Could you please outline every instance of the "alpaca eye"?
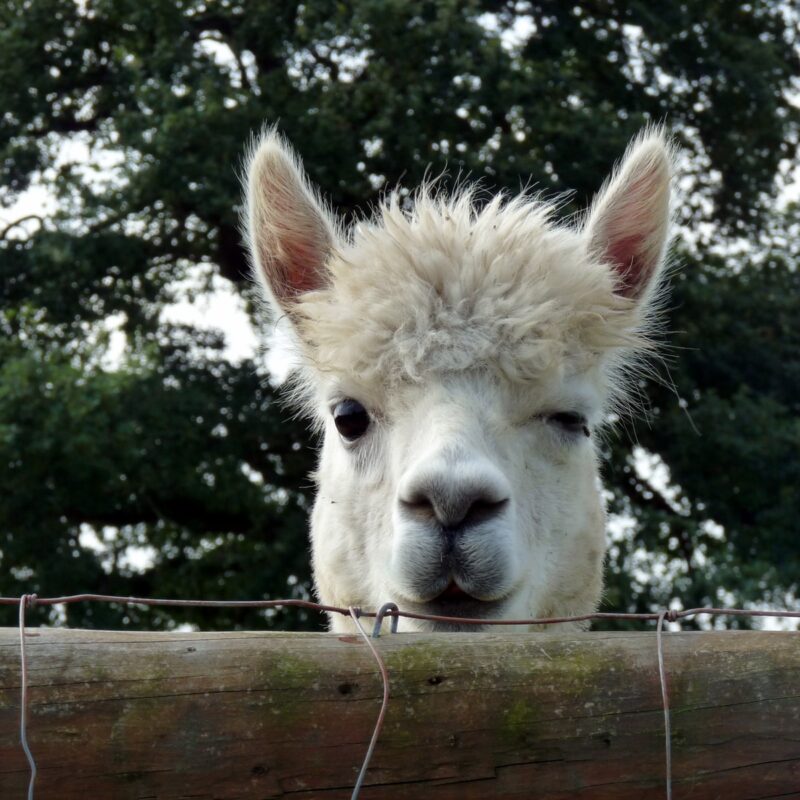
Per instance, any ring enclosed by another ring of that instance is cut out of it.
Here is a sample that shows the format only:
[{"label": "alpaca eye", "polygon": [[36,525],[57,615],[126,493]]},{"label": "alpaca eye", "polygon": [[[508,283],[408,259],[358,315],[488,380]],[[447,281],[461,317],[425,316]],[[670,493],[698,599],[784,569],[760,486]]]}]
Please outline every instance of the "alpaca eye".
[{"label": "alpaca eye", "polygon": [[351,442],[356,440],[364,434],[369,426],[370,418],[364,406],[355,400],[348,398],[337,403],[333,409],[334,422],[339,433],[346,441]]},{"label": "alpaca eye", "polygon": [[566,432],[573,434],[582,434],[589,438],[590,434],[587,418],[578,412],[557,412],[547,416],[547,421],[559,427]]}]

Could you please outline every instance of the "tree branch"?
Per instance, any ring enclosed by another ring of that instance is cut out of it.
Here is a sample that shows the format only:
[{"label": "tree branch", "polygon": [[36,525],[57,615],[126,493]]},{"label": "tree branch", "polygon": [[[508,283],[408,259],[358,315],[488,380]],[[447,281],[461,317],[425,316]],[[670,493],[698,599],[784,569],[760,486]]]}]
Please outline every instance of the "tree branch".
[{"label": "tree branch", "polygon": [[44,223],[44,218],[37,214],[28,214],[6,225],[0,232],[0,241],[4,241],[7,237],[7,235],[11,230],[25,222],[33,219],[38,221],[42,226]]},{"label": "tree branch", "polygon": [[330,77],[333,82],[338,82],[340,74],[339,66],[330,55],[325,55],[320,52],[318,46],[312,46],[311,51],[317,62],[327,68],[330,73]]},{"label": "tree branch", "polygon": [[254,88],[247,74],[246,68],[241,58],[241,54],[231,37],[226,35],[218,30],[211,30],[209,31],[203,31],[198,38],[199,41],[212,41],[226,45],[229,49],[237,65],[242,86],[251,92],[254,92]]}]

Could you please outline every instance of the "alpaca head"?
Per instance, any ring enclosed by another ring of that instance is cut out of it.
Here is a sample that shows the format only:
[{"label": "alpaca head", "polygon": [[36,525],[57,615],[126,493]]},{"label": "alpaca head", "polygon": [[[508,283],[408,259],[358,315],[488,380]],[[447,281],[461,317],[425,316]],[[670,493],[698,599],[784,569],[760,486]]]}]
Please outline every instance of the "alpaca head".
[{"label": "alpaca head", "polygon": [[[669,225],[671,152],[662,131],[649,130],[636,139],[579,226],[556,224],[553,206],[524,196],[481,203],[474,190],[462,187],[450,197],[424,186],[408,204],[393,193],[370,219],[344,232],[308,183],[290,147],[271,130],[254,147],[248,165],[247,230],[254,269],[274,313],[290,327],[296,356],[295,395],[322,433],[312,527],[313,565],[318,596],[324,603],[374,608],[391,599],[404,609],[448,616],[517,618],[571,615],[593,611],[601,595],[605,516],[597,465],[597,438],[609,413],[623,398],[626,371],[647,343],[647,331],[663,265]],[[402,629],[459,627],[402,620]]]}]

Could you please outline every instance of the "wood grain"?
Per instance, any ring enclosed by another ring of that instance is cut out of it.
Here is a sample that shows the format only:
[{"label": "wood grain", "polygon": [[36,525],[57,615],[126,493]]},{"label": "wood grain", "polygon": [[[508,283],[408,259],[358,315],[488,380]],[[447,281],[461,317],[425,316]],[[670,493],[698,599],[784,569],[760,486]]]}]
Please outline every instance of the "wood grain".
[{"label": "wood grain", "polygon": [[[236,633],[131,633],[31,628],[27,643],[30,693],[29,740],[39,768],[36,800],[136,799],[349,798],[380,706],[381,684],[375,662],[360,638],[330,634]],[[377,643],[391,671],[391,698],[386,722],[361,798],[537,798],[541,800],[645,800],[665,797],[663,719],[653,633],[477,633],[473,634],[384,634]],[[674,798],[737,800],[800,797],[800,635],[792,633],[715,632],[664,634],[672,706]],[[20,675],[17,630],[0,628],[0,799],[24,798],[29,771],[18,741]]]}]

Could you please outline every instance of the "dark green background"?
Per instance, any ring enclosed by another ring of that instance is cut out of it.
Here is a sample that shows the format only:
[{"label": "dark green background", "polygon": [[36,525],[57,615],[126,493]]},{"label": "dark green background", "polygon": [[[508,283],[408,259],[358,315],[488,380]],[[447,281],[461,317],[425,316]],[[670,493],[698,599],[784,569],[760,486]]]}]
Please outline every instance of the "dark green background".
[{"label": "dark green background", "polygon": [[[338,3],[88,0],[82,12],[73,0],[0,1],[0,200],[7,209],[32,181],[44,182],[58,197],[58,213],[0,233],[0,594],[92,592],[210,598],[303,597],[309,592],[306,524],[314,450],[304,425],[286,413],[255,362],[228,363],[220,336],[162,320],[163,305],[176,300],[175,283],[198,268],[232,283],[257,314],[238,227],[239,170],[244,142],[265,121],[277,121],[305,158],[309,173],[345,218],[367,211],[383,187],[417,185],[427,168],[483,177],[489,189],[533,184],[549,193],[574,190],[564,214],[583,208],[635,132],[650,121],[666,121],[683,151],[679,237],[665,363],[641,389],[650,398],[643,417],[625,422],[608,442],[605,471],[613,509],[633,517],[627,533],[611,543],[606,607],[645,611],[681,596],[683,604],[790,602],[798,580],[800,329],[797,204],[779,208],[777,175],[797,165],[799,75],[797,12],[778,2],[429,2],[378,0]],[[77,604],[66,609],[69,625],[167,627],[187,621],[209,628],[319,625],[317,616],[236,612],[142,610]],[[123,155],[112,179],[100,184],[57,156],[69,139]],[[675,495],[667,498],[631,465],[634,445],[658,456],[669,469]],[[103,322],[122,319],[128,345],[121,365],[109,369]],[[102,557],[79,542],[81,525],[117,532]],[[158,557],[143,573],[125,566],[128,546],[153,545]],[[211,46],[230,55],[226,64],[211,56]]]}]

